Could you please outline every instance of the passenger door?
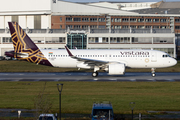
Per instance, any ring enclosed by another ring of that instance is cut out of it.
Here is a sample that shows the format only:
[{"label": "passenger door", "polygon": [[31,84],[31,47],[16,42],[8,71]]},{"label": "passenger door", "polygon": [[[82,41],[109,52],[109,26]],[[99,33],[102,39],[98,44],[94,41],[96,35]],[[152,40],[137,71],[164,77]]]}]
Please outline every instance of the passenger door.
[{"label": "passenger door", "polygon": [[154,51],[152,51],[151,54],[151,62],[157,62],[157,53]]}]

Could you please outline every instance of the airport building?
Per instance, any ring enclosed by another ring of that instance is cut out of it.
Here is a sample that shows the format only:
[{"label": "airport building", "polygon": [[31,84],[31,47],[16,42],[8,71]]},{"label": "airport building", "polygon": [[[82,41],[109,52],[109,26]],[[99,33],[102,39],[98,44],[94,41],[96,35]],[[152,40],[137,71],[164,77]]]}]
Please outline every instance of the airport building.
[{"label": "airport building", "polygon": [[3,56],[5,51],[13,50],[13,45],[11,40],[11,36],[9,32],[8,23],[10,21],[18,22],[18,23],[26,32],[31,39],[36,43],[39,48],[44,49],[64,49],[64,46],[67,44],[70,49],[142,49],[152,49],[157,50],[164,51],[176,58],[177,52],[178,35],[180,32],[180,2],[163,2],[163,1],[156,3],[157,2],[134,3],[114,3],[110,2],[88,3],[75,3],[58,0],[20,0],[16,1],[12,0],[1,2],[0,7],[0,56]]}]

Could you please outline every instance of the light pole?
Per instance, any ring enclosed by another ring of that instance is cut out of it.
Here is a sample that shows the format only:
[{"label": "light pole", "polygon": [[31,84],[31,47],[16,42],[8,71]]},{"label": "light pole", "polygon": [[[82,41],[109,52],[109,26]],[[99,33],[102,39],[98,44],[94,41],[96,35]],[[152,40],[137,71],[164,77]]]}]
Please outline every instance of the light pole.
[{"label": "light pole", "polygon": [[63,86],[63,84],[57,84],[57,86],[59,93],[59,120],[61,120],[61,94]]},{"label": "light pole", "polygon": [[132,120],[133,120],[133,110],[135,106],[135,102],[130,102],[129,105],[131,107],[132,111]]}]

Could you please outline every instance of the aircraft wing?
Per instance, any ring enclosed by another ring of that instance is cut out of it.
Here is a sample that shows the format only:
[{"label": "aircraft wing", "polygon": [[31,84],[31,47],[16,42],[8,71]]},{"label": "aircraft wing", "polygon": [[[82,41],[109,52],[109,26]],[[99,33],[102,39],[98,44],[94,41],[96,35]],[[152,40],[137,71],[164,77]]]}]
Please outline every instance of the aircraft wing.
[{"label": "aircraft wing", "polygon": [[76,59],[79,61],[81,61],[85,63],[83,64],[88,64],[90,66],[101,66],[105,65],[109,63],[109,61],[96,60],[94,59],[81,58],[74,56],[70,51],[66,45],[65,47],[68,53],[71,58]]}]

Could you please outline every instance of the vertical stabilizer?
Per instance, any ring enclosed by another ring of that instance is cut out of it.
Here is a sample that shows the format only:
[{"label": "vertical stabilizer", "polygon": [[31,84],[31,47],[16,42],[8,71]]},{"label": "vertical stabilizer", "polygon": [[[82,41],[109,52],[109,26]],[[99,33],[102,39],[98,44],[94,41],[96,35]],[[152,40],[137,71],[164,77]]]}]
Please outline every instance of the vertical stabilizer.
[{"label": "vertical stabilizer", "polygon": [[18,59],[27,60],[27,61],[39,64],[44,64],[52,66],[49,62],[44,56],[40,50],[36,45],[23,30],[18,24],[19,23],[13,22],[8,22],[10,31],[13,44],[14,48],[14,55],[13,57]]}]

